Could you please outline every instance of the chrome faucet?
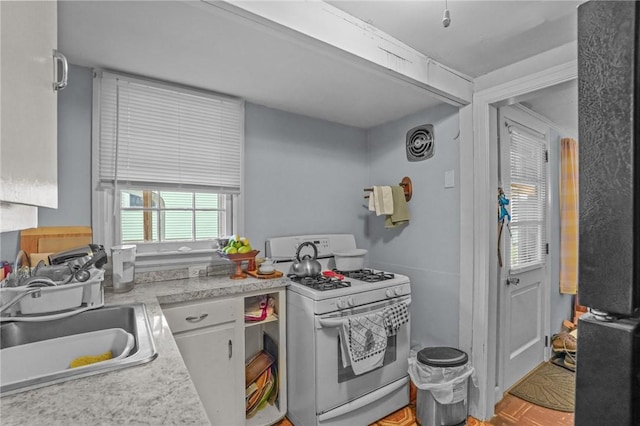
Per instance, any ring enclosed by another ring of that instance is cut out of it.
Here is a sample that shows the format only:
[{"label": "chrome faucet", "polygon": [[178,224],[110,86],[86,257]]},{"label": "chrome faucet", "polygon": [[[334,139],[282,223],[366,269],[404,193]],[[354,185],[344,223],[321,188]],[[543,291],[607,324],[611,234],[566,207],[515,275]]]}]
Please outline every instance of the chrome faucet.
[{"label": "chrome faucet", "polygon": [[29,289],[24,292],[19,294],[7,303],[1,306],[0,307],[0,314],[7,310],[25,297],[29,295],[33,298],[37,298],[41,296],[41,287],[35,287]]}]

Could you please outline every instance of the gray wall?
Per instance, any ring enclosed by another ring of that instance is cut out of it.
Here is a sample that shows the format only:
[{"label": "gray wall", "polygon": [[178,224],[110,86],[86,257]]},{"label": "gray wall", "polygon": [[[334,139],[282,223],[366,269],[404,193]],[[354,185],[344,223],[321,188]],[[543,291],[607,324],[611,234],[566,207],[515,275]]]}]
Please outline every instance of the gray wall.
[{"label": "gray wall", "polygon": [[[68,87],[58,93],[58,209],[38,208],[38,226],[91,226],[91,125],[92,103],[92,73],[89,68],[70,65],[69,70],[69,82]],[[19,232],[0,233],[0,259],[13,261],[19,248]]]},{"label": "gray wall", "polygon": [[[411,279],[413,292],[412,317],[412,343],[420,345],[458,345],[459,265],[459,188],[444,189],[444,172],[455,169],[457,181],[459,158],[458,142],[454,139],[458,133],[458,112],[455,107],[441,106],[366,131],[359,129],[246,103],[245,132],[245,235],[251,239],[254,247],[264,251],[264,240],[272,236],[318,233],[354,233],[359,247],[370,249],[369,260],[371,266],[408,275]],[[91,225],[91,126],[92,74],[89,68],[70,66],[69,87],[59,94],[59,209],[39,209],[40,226]],[[363,187],[397,184],[405,174],[414,181],[414,195],[409,205],[412,217],[409,227],[388,230],[383,227],[383,217],[377,217],[366,209]],[[424,162],[408,163],[405,154],[405,134],[409,128],[426,123],[434,124],[436,140],[435,157]],[[2,234],[0,258],[12,260],[18,248],[18,232]]]},{"label": "gray wall", "polygon": [[[459,300],[459,220],[460,192],[457,182],[459,174],[459,147],[456,138],[459,128],[458,109],[450,106],[439,106],[369,130],[367,136],[369,148],[370,185],[397,185],[404,175],[412,178],[414,193],[408,205],[412,217],[409,225],[401,228],[385,229],[383,216],[377,216],[373,213],[366,214],[365,219],[370,245],[370,261],[374,267],[408,275],[411,280],[413,301],[410,308],[412,317],[411,334],[412,346],[458,346]],[[406,132],[411,128],[423,124],[434,124],[435,152],[433,157],[424,161],[411,163],[407,161],[405,151]],[[444,189],[444,175],[447,170],[455,170],[456,184],[454,188]]]},{"label": "gray wall", "polygon": [[365,237],[365,210],[361,208],[363,189],[368,183],[367,174],[366,135],[364,130],[298,115],[247,103],[245,122],[245,233],[252,241],[254,248],[264,249],[264,242],[267,237],[323,233],[354,233],[359,247],[368,247]]},{"label": "gray wall", "polygon": [[8,261],[13,262],[19,249],[19,231],[14,231],[12,232],[8,232],[0,233],[0,260],[4,260]]},{"label": "gray wall", "polygon": [[[302,116],[247,103],[245,122],[245,233],[255,247],[264,253],[264,240],[270,236],[316,233],[354,233],[360,246],[366,247],[364,224],[359,216],[364,214],[360,208],[362,190],[367,184],[366,136],[364,130]],[[39,226],[91,225],[91,142],[92,70],[84,67],[70,66],[69,87],[59,94],[58,119],[58,153],[59,209],[39,209]],[[0,259],[13,260],[19,247],[19,232],[1,233]]]},{"label": "gray wall", "polygon": [[[245,132],[245,232],[255,247],[264,251],[264,240],[273,236],[319,233],[354,233],[359,247],[370,249],[369,260],[371,266],[408,275],[411,279],[413,292],[412,317],[412,343],[422,345],[458,345],[459,268],[459,188],[444,189],[444,172],[453,169],[458,177],[458,114],[456,107],[440,106],[366,131],[359,129],[246,103]],[[89,68],[71,66],[69,84],[59,97],[59,209],[39,209],[39,226],[91,225],[91,124],[92,74]],[[405,174],[414,181],[414,196],[408,206],[413,217],[408,227],[388,230],[383,227],[383,218],[367,211],[363,188],[373,185],[396,185]],[[406,130],[424,123],[434,124],[436,138],[435,157],[424,162],[408,163],[404,152]],[[12,259],[17,251],[19,233],[2,233],[1,258]]]},{"label": "gray wall", "polygon": [[58,209],[39,208],[38,215],[38,226],[91,226],[91,139],[92,105],[92,69],[72,65],[69,69],[69,85],[58,94],[58,197],[59,205]]}]

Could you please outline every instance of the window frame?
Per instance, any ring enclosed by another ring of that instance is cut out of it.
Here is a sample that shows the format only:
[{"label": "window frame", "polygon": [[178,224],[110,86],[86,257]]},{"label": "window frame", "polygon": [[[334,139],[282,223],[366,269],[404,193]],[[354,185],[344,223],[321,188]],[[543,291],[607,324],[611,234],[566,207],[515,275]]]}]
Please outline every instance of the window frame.
[{"label": "window frame", "polygon": [[[115,73],[122,76],[154,85],[160,85],[222,97],[230,97],[213,92],[114,71],[93,69],[92,132],[91,148],[92,156],[92,201],[92,223],[94,243],[103,244],[109,251],[110,247],[121,244],[119,219],[113,214],[120,211],[120,190],[125,189],[143,189],[138,185],[127,185],[119,183],[107,183],[100,180],[99,170],[100,110],[101,72]],[[146,242],[137,244],[136,267],[142,267],[141,271],[171,269],[181,265],[210,263],[212,254],[218,249],[214,240],[194,241]],[[201,189],[196,187],[182,188],[178,185],[144,185],[146,190],[204,192],[211,192],[226,195],[228,204],[227,219],[229,226],[229,234],[244,234],[244,164],[245,160],[244,155],[245,140],[244,135],[244,102],[242,102],[240,142],[240,194],[228,194],[205,187]],[[118,192],[118,198],[114,200],[114,192]]]},{"label": "window frame", "polygon": [[[233,198],[231,194],[224,194],[213,191],[205,191],[183,190],[174,188],[162,189],[155,189],[143,188],[136,186],[119,187],[119,193],[117,210],[121,215],[123,211],[140,211],[148,213],[157,212],[160,220],[158,226],[162,225],[161,217],[163,212],[172,211],[183,211],[192,213],[193,217],[192,229],[194,238],[191,240],[160,240],[160,231],[158,230],[158,241],[121,241],[122,244],[135,244],[139,245],[160,244],[172,243],[193,244],[198,245],[199,242],[212,242],[216,238],[204,238],[199,240],[195,238],[197,228],[196,227],[195,212],[200,211],[223,212],[222,221],[226,225],[227,233],[232,232],[232,228],[227,225],[233,223]],[[178,192],[188,194],[192,197],[192,208],[162,207],[158,206],[149,208],[141,207],[123,207],[121,204],[122,191],[156,192],[160,194],[168,192]],[[223,208],[200,208],[196,206],[195,194],[215,194],[223,198]],[[122,221],[116,221],[116,235],[121,238],[122,234]],[[220,237],[225,236],[224,232]],[[149,230],[153,233],[152,229]]]}]

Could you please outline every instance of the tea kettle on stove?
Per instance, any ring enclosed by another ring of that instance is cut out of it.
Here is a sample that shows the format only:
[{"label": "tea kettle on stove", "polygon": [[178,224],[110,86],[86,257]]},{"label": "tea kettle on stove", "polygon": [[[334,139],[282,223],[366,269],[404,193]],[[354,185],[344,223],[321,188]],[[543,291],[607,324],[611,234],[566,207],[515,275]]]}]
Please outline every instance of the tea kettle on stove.
[{"label": "tea kettle on stove", "polygon": [[[299,277],[308,277],[320,274],[322,267],[320,263],[316,260],[318,254],[316,245],[309,241],[299,244],[296,254],[296,257],[291,267],[292,273]],[[309,246],[313,248],[314,253],[313,257],[307,254],[300,260],[300,255],[301,249],[306,246]]]}]

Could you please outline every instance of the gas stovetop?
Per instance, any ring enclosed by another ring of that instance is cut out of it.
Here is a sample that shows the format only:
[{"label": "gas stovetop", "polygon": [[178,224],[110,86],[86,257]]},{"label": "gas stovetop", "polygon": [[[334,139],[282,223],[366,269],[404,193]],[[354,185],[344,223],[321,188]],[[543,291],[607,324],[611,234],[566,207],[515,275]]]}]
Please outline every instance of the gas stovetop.
[{"label": "gas stovetop", "polygon": [[[335,269],[334,253],[357,249],[354,234],[326,234],[324,235],[309,235],[271,238],[266,241],[265,255],[274,260],[277,270],[287,275],[289,279],[288,292],[292,294],[298,294],[305,298],[313,300],[315,313],[330,312],[339,309],[339,303],[350,307],[410,295],[410,285],[408,276],[368,268],[354,271],[340,271]],[[299,248],[308,241],[317,247],[317,253],[304,246],[302,255],[316,255],[316,259],[321,265],[321,273],[313,277],[300,278],[291,274],[291,268],[295,259],[300,255]]]},{"label": "gas stovetop", "polygon": [[324,291],[350,287],[351,283],[348,281],[344,281],[338,278],[323,275],[319,275],[308,277],[299,277],[294,274],[289,274],[288,277],[295,282],[318,291]]},{"label": "gas stovetop", "polygon": [[396,276],[392,273],[389,273],[382,271],[377,272],[370,269],[362,269],[354,271],[341,271],[334,269],[333,271],[346,277],[366,282],[377,282],[392,279]]},{"label": "gas stovetop", "polygon": [[318,291],[324,291],[344,288],[351,286],[351,282],[343,279],[348,278],[368,283],[383,281],[395,278],[394,274],[381,271],[374,271],[370,269],[364,269],[353,271],[341,271],[333,269],[329,276],[328,272],[309,277],[299,277],[294,274],[289,274],[288,277],[295,282]]}]

